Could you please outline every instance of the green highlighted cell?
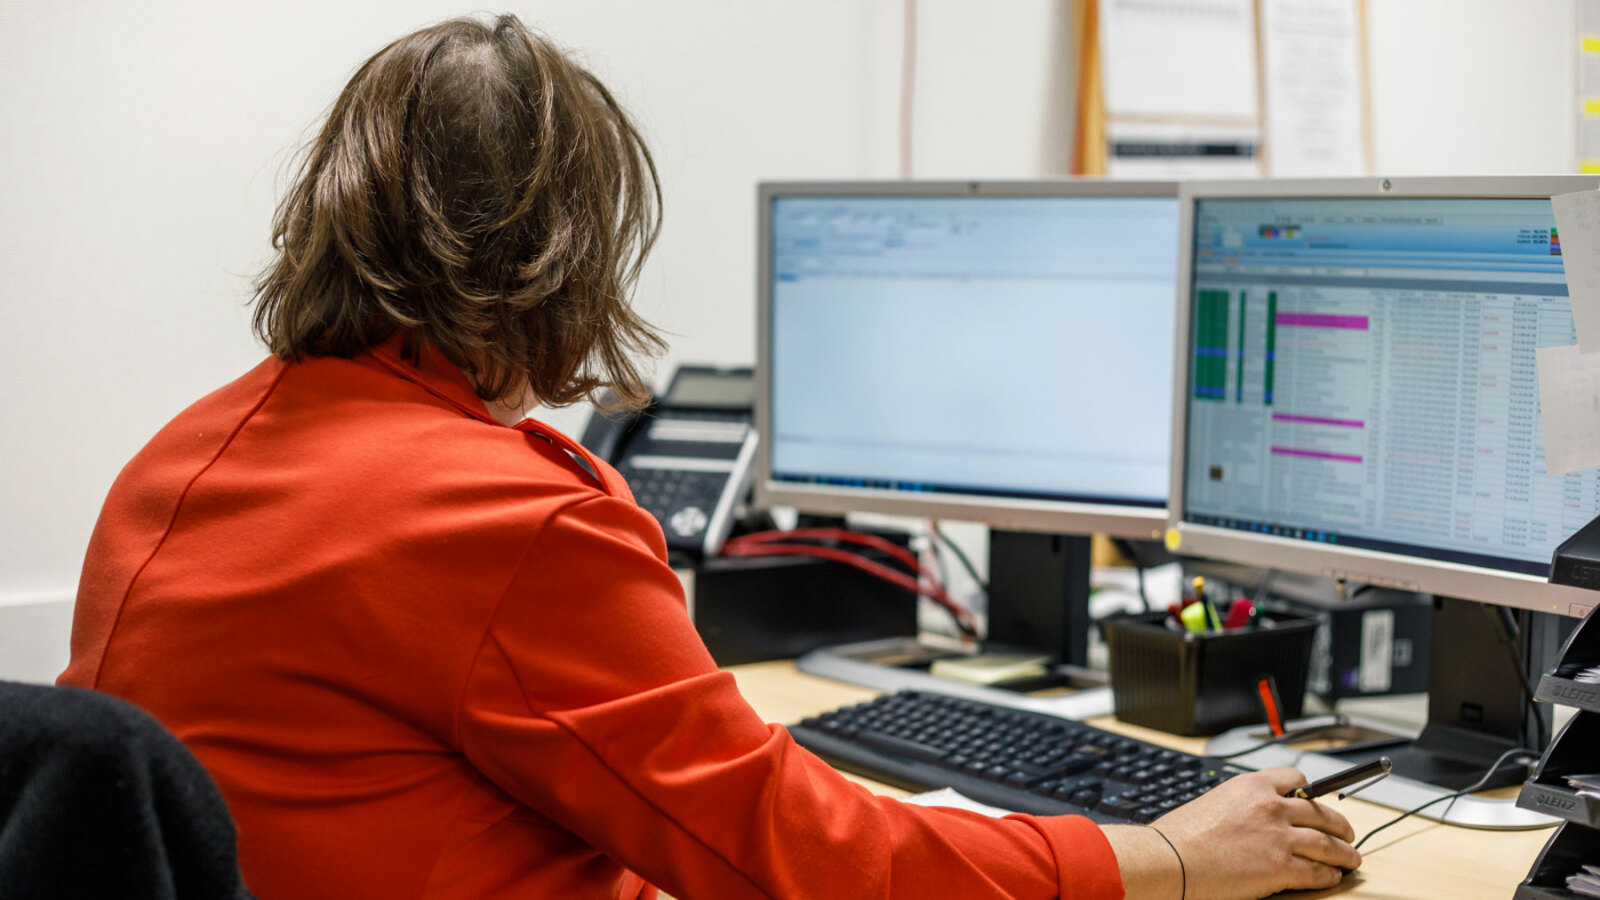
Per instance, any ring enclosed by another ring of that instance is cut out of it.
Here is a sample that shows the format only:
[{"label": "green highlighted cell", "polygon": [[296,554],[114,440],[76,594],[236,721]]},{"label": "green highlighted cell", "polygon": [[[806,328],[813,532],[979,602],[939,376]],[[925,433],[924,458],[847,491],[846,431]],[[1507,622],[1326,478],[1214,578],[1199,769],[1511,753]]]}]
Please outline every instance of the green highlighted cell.
[{"label": "green highlighted cell", "polygon": [[1264,405],[1271,406],[1273,402],[1273,396],[1275,361],[1275,345],[1277,310],[1277,301],[1276,292],[1269,292],[1267,304],[1266,340],[1264,364],[1263,395]]},{"label": "green highlighted cell", "polygon": [[1228,290],[1202,289],[1197,291],[1196,316],[1194,332],[1195,349],[1194,360],[1194,393],[1196,398],[1221,402],[1225,401],[1227,382],[1226,375],[1228,340],[1229,294]]},{"label": "green highlighted cell", "polygon": [[1238,322],[1238,335],[1236,357],[1236,403],[1242,403],[1244,382],[1244,366],[1246,339],[1247,300],[1246,292],[1241,291],[1239,297]]}]

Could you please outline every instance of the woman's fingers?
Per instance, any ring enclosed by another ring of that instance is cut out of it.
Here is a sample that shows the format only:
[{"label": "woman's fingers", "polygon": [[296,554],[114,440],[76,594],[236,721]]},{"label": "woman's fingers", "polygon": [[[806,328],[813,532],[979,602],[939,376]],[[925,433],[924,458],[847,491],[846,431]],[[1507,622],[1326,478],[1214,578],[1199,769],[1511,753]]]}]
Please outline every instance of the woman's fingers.
[{"label": "woman's fingers", "polygon": [[1330,807],[1312,800],[1291,799],[1286,802],[1290,805],[1288,821],[1293,825],[1316,829],[1350,842],[1355,839],[1353,828],[1345,817]]},{"label": "woman's fingers", "polygon": [[1295,827],[1290,840],[1290,847],[1295,856],[1314,862],[1342,869],[1353,869],[1360,866],[1361,855],[1346,841],[1329,833],[1312,828]]},{"label": "woman's fingers", "polygon": [[1289,884],[1284,888],[1290,890],[1314,890],[1330,888],[1338,885],[1345,873],[1340,868],[1313,861],[1302,857],[1298,857],[1288,866]]}]

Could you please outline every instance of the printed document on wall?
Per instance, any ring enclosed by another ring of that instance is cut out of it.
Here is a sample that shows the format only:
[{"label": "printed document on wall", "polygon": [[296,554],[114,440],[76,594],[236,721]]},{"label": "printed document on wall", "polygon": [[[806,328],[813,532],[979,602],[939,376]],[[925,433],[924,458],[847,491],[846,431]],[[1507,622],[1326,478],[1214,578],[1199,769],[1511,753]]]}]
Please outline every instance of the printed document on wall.
[{"label": "printed document on wall", "polygon": [[1199,118],[1255,118],[1257,114],[1257,79],[1253,0],[1102,0],[1099,11],[1105,106],[1108,116],[1171,116],[1177,114]]},{"label": "printed document on wall", "polygon": [[1116,177],[1249,177],[1259,174],[1260,125],[1254,0],[1101,0],[1098,12],[1106,139],[1106,174]]},{"label": "printed document on wall", "polygon": [[1260,0],[1266,162],[1273,176],[1308,177],[1358,175],[1367,171],[1367,149],[1364,65],[1359,0]]}]

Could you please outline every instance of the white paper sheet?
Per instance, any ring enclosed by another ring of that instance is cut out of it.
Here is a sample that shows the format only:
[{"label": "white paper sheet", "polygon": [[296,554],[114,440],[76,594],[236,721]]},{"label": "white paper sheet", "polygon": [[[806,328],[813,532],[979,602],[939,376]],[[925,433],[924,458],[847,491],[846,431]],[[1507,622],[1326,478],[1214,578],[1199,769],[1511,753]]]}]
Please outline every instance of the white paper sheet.
[{"label": "white paper sheet", "polygon": [[1241,178],[1259,176],[1260,128],[1254,0],[1102,0],[1098,9],[1107,149],[1105,174],[1123,178]]},{"label": "white paper sheet", "polygon": [[1366,142],[1358,0],[1263,0],[1260,5],[1267,162],[1271,175],[1292,177],[1359,175],[1366,171]]},{"label": "white paper sheet", "polygon": [[1179,116],[1254,120],[1257,115],[1257,83],[1254,10],[1252,0],[1105,0],[1098,7],[1105,110],[1109,119],[1125,116]]},{"label": "white paper sheet", "polygon": [[1585,355],[1600,352],[1600,191],[1584,191],[1554,196],[1551,201],[1560,242],[1564,273],[1571,301],[1579,347]]},{"label": "white paper sheet", "polygon": [[1583,354],[1577,345],[1542,348],[1536,350],[1540,399],[1540,413],[1543,429],[1547,475],[1560,475],[1600,465],[1600,354]]},{"label": "white paper sheet", "polygon": [[951,788],[943,789],[905,797],[902,802],[923,806],[949,807],[966,810],[997,818],[1012,814],[1010,811],[987,805],[971,799]]}]

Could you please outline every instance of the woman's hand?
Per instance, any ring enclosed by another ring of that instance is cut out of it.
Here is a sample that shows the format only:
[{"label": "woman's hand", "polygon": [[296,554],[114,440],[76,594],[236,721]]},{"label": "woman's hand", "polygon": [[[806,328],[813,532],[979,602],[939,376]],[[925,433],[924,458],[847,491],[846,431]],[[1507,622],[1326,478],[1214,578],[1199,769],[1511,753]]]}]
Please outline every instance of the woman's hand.
[{"label": "woman's hand", "polygon": [[1343,815],[1314,801],[1287,798],[1282,795],[1306,783],[1305,776],[1292,768],[1276,768],[1236,776],[1191,802],[1158,819],[1147,829],[1130,826],[1109,826],[1105,830],[1119,859],[1128,898],[1184,897],[1188,900],[1225,900],[1261,898],[1282,890],[1327,888],[1337,885],[1345,871],[1360,866],[1361,856],[1350,844],[1355,834]]}]

